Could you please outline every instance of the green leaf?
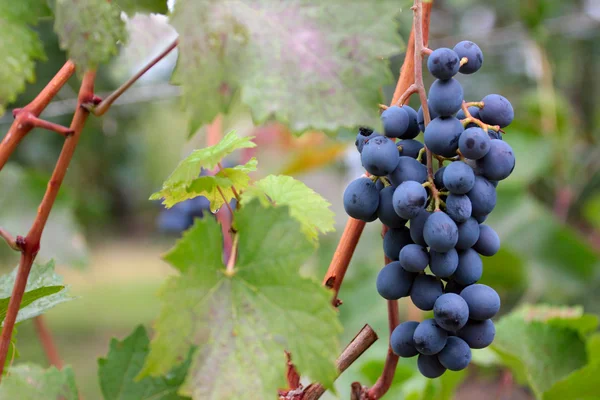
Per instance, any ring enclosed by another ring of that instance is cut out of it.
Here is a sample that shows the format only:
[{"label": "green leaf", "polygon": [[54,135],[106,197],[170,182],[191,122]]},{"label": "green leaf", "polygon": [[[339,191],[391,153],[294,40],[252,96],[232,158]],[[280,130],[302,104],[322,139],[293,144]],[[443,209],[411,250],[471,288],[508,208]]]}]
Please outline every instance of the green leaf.
[{"label": "green leaf", "polygon": [[316,244],[318,240],[318,234],[334,231],[334,213],[329,209],[330,203],[317,193],[303,183],[289,176],[279,175],[270,175],[254,183],[242,196],[242,203],[247,203],[257,197],[263,205],[289,206],[290,215],[301,223],[302,230],[306,235],[310,239]]},{"label": "green leaf", "polygon": [[190,362],[189,358],[180,365],[169,372],[166,376],[157,378],[147,377],[139,381],[133,380],[142,369],[149,350],[149,339],[145,328],[140,325],[126,338],[122,341],[113,338],[110,343],[109,353],[106,357],[98,360],[99,367],[98,371],[101,390],[105,400],[127,400],[131,399],[142,400],[184,400],[184,397],[177,395],[177,391],[184,381]]},{"label": "green leaf", "polygon": [[120,9],[130,16],[132,16],[137,12],[150,13],[154,13],[167,14],[168,10],[167,4],[167,0],[118,0],[117,4]]},{"label": "green leaf", "polygon": [[236,150],[244,148],[252,148],[257,145],[252,141],[253,137],[240,137],[232,130],[216,145],[193,151],[189,156],[182,160],[169,177],[163,184],[162,190],[151,195],[150,200],[164,199],[163,203],[166,207],[170,207],[179,202],[204,194],[211,202],[211,207],[214,211],[225,203],[218,192],[218,186],[229,196],[228,202],[233,196],[232,185],[238,190],[243,190],[248,186],[249,180],[248,173],[256,169],[257,162],[254,158],[244,165],[231,168],[226,168],[220,171],[214,176],[208,176],[198,177],[203,169],[212,170],[228,155]]},{"label": "green leaf", "polygon": [[600,362],[600,333],[594,333],[588,338],[587,345],[588,359],[589,357],[590,362]]},{"label": "green leaf", "polygon": [[16,399],[23,400],[78,400],[78,394],[75,382],[74,374],[72,368],[68,366],[61,370],[51,367],[45,370],[39,366],[31,364],[24,364],[9,368],[9,374],[4,377],[0,386],[0,400],[12,400]]},{"label": "green leaf", "polygon": [[88,0],[84,1],[72,0],[56,0],[55,9],[55,22],[54,29],[58,36],[61,49],[66,50],[70,59],[83,69],[95,68],[98,64],[106,62],[114,55],[118,53],[118,43],[126,40],[126,31],[124,22],[121,17],[119,8],[112,2],[104,0]]},{"label": "green leaf", "polygon": [[585,343],[578,330],[578,323],[571,327],[568,323],[558,324],[540,316],[545,315],[545,307],[540,307],[538,314],[536,307],[527,306],[501,319],[496,325],[496,337],[492,347],[500,356],[504,362],[520,376],[525,376],[534,393],[539,397],[554,384],[585,364],[587,359],[586,354]]},{"label": "green leaf", "polygon": [[341,330],[336,313],[330,303],[331,294],[317,282],[299,275],[299,268],[313,250],[313,246],[300,231],[299,225],[290,215],[286,208],[262,208],[258,202],[252,202],[236,213],[236,225],[238,237],[238,257],[233,271],[228,271],[222,263],[221,227],[212,219],[199,220],[164,258],[181,274],[168,280],[159,294],[164,304],[155,325],[156,335],[151,343],[151,349],[141,376],[163,374],[175,365],[177,359],[183,357],[191,345],[200,346],[194,355],[191,368],[181,393],[199,399],[233,399],[250,397],[260,399],[275,398],[277,389],[285,386],[285,363],[284,350],[289,350],[300,373],[331,387],[336,375],[335,360],[338,353],[338,335]]},{"label": "green leaf", "polygon": [[553,385],[551,389],[544,393],[543,400],[591,400],[600,398],[597,379],[600,373],[600,363],[592,363],[574,372],[564,379]]},{"label": "green leaf", "polygon": [[[18,322],[35,317],[60,303],[74,299],[68,295],[68,288],[62,285],[62,278],[54,272],[54,262],[51,261],[43,265],[35,264],[32,266],[26,287],[26,292],[16,321]],[[0,300],[0,313],[3,320],[6,310],[2,308],[5,300],[7,308],[8,302],[8,298],[11,296],[18,268],[17,266],[11,273],[0,276]]]},{"label": "green leaf", "polygon": [[396,17],[400,10],[398,2],[389,0],[366,2],[331,0],[320,2],[305,0],[282,1],[258,0],[250,3],[239,0],[178,0],[175,5],[171,22],[180,35],[179,57],[173,81],[182,85],[184,104],[195,126],[212,121],[218,113],[226,113],[239,92],[243,103],[249,106],[256,121],[261,122],[273,116],[278,120],[288,124],[293,131],[304,131],[311,128],[332,131],[342,126],[379,125],[379,114],[375,105],[381,101],[380,87],[390,82],[392,77],[384,59],[401,51],[401,40],[397,32]]},{"label": "green leaf", "polygon": [[523,305],[513,313],[519,315],[524,319],[530,321],[541,321],[553,326],[562,327],[577,331],[580,335],[584,336],[596,330],[599,323],[597,315],[589,314],[584,314],[583,306],[560,306],[552,305],[539,304],[535,305]]}]

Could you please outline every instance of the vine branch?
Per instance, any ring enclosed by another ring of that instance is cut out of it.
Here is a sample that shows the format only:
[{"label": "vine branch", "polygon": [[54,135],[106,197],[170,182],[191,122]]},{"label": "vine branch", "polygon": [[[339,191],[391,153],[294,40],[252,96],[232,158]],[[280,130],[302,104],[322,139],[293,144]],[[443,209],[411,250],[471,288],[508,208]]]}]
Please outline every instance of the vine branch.
[{"label": "vine branch", "polygon": [[53,339],[50,331],[45,323],[45,319],[43,315],[38,315],[34,320],[34,325],[49,363],[59,369],[62,369],[63,364]]}]

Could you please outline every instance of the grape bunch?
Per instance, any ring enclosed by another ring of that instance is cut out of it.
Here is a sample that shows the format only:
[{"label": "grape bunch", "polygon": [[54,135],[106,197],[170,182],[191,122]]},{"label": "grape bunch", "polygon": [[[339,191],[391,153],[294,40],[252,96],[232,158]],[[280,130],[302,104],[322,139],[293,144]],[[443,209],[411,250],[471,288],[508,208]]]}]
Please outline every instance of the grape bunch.
[{"label": "grape bunch", "polygon": [[[512,149],[502,138],[503,129],[513,121],[514,112],[509,100],[497,94],[486,95],[480,102],[465,103],[462,85],[453,77],[458,73],[472,74],[482,67],[483,55],[476,43],[463,40],[452,49],[440,48],[432,51],[427,60],[428,71],[437,79],[430,87],[427,105],[432,120],[426,127],[422,107],[417,111],[407,105],[389,107],[381,114],[384,136],[368,128],[360,128],[355,143],[367,175],[350,182],[343,195],[344,208],[350,217],[369,222],[379,219],[388,229],[383,240],[384,253],[391,261],[380,272],[377,278],[377,290],[384,299],[395,300],[409,296],[417,308],[433,312],[433,317],[422,322],[410,321],[400,324],[391,335],[390,344],[394,352],[401,357],[418,356],[417,364],[421,373],[428,378],[440,377],[447,369],[457,371],[466,368],[471,359],[471,349],[481,349],[491,344],[496,333],[492,319],[500,309],[500,299],[495,290],[478,282],[483,272],[481,256],[493,256],[500,248],[500,238],[490,226],[483,224],[496,205],[496,189],[498,182],[508,177],[514,169],[515,159]],[[431,159],[437,162],[428,169],[426,149],[431,152]],[[415,139],[422,131],[425,144]]]}]

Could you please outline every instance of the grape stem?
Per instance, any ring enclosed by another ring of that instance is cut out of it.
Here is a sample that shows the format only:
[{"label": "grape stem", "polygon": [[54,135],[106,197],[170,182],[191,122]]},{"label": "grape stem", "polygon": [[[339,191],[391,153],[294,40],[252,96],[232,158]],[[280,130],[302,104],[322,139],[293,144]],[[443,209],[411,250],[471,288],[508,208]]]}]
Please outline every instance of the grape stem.
[{"label": "grape stem", "polygon": [[9,232],[4,229],[0,227],[0,237],[5,240],[9,247],[14,250],[17,251],[21,251],[21,249],[17,241]]},{"label": "grape stem", "polygon": [[458,64],[462,67],[464,65],[468,62],[468,58],[467,57],[463,57],[462,59],[461,57],[460,64]]},{"label": "grape stem", "polygon": [[472,116],[468,109],[469,106],[475,106],[479,108],[484,108],[484,102],[462,102],[461,109],[465,115],[465,119],[462,119],[461,122],[465,127],[470,123],[474,123],[477,125],[487,133],[488,130],[492,130],[497,132],[500,131],[500,127],[496,125],[489,125],[476,118]]}]

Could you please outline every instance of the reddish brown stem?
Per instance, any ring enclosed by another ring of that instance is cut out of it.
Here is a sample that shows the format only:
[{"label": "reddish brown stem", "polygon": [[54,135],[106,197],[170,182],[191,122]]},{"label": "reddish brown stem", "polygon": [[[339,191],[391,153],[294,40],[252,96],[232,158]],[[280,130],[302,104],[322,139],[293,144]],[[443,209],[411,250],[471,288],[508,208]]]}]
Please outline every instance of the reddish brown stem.
[{"label": "reddish brown stem", "polygon": [[43,315],[38,315],[34,320],[34,325],[43,348],[46,354],[46,356],[50,364],[58,368],[58,369],[62,369],[63,365],[50,331],[46,325],[45,320]]},{"label": "reddish brown stem", "polygon": [[297,389],[300,385],[300,377],[295,367],[292,362],[291,357],[291,353],[285,351],[286,358],[287,360],[287,364],[286,377],[288,385],[288,390],[292,390]]},{"label": "reddish brown stem", "polygon": [[17,113],[17,115],[23,114],[23,123],[30,125],[33,128],[38,128],[45,129],[50,131],[55,132],[65,137],[73,134],[73,130],[64,126],[41,119],[35,116],[30,112],[26,110],[22,110]]},{"label": "reddish brown stem", "polygon": [[398,100],[398,101],[397,105],[400,106],[406,103],[412,94],[417,93],[418,89],[416,85],[412,84],[401,96]]},{"label": "reddish brown stem", "polygon": [[21,250],[17,242],[17,241],[9,232],[2,228],[0,228],[0,237],[6,241],[10,248],[16,251],[20,251]]}]

